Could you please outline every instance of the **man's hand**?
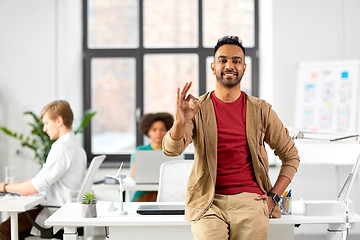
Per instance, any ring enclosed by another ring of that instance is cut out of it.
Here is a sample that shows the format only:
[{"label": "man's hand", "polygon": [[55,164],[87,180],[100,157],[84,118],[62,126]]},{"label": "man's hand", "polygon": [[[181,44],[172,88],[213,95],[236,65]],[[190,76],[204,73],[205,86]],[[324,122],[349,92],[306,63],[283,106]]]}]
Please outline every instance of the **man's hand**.
[{"label": "man's hand", "polygon": [[266,195],[267,194],[262,194],[264,195],[260,195],[255,199],[258,200],[265,200],[267,204],[269,212],[269,215],[271,215],[271,213],[275,205],[275,203],[271,197]]},{"label": "man's hand", "polygon": [[175,121],[176,121],[180,124],[184,124],[193,118],[193,117],[199,109],[200,107],[199,101],[192,95],[191,94],[187,95],[187,93],[191,87],[192,83],[191,81],[190,83],[186,83],[181,91],[181,93],[179,88],[178,87],[177,94],[177,104],[176,108]]},{"label": "man's hand", "polygon": [[186,83],[182,90],[180,92],[180,88],[178,88],[177,93],[176,111],[175,116],[175,120],[172,129],[170,130],[170,134],[173,139],[179,139],[182,137],[183,133],[183,128],[188,121],[192,119],[200,108],[200,104],[198,100],[192,95],[191,94],[187,94],[192,84],[192,82],[188,82],[190,83]]},{"label": "man's hand", "polygon": [[[282,175],[280,175],[277,180],[274,186],[271,190],[271,192],[276,193],[277,193],[279,197],[283,193],[290,183],[290,179],[289,178]],[[262,199],[266,200],[268,207],[270,216],[272,211],[275,205],[275,204],[272,198],[271,197],[264,194],[265,195],[260,195],[255,199],[258,200],[262,200]]]}]

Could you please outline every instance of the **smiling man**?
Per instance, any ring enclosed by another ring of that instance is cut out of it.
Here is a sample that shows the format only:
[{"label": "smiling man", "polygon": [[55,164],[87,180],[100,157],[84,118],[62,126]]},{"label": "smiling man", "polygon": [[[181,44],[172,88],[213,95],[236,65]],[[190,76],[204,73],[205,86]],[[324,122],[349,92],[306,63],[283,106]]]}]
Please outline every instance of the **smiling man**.
[{"label": "smiling man", "polygon": [[220,84],[224,87],[229,89],[240,84],[242,78],[244,74],[246,67],[243,51],[233,52],[234,46],[226,44],[222,46],[220,51],[216,53],[214,63],[211,64],[211,68],[216,78],[218,84]]},{"label": "smiling man", "polygon": [[[0,183],[0,191],[28,195],[45,192],[46,200],[46,205],[51,205],[60,206],[67,202],[75,201],[84,178],[86,169],[86,154],[83,148],[77,142],[74,134],[72,130],[73,113],[68,102],[61,100],[50,103],[43,108],[40,118],[44,124],[43,131],[47,133],[51,140],[56,140],[51,147],[45,163],[39,173],[33,179],[11,183]],[[44,226],[42,222],[54,212],[54,209],[44,208],[37,208],[28,212],[35,219],[38,224]],[[29,235],[32,225],[24,213],[20,213],[18,217],[19,227],[19,235],[22,237]],[[10,222],[9,219],[0,225],[0,240],[10,239]],[[36,228],[30,232],[34,235],[40,235]]]},{"label": "smiling man", "polygon": [[[187,82],[182,90],[178,89],[175,119],[173,126],[163,139],[163,150],[166,155],[172,156],[181,154],[190,143],[194,142],[195,158],[194,165],[188,182],[187,191],[185,219],[192,221],[192,231],[195,240],[243,240],[263,240],[267,239],[269,217],[280,217],[279,197],[286,188],[295,174],[299,163],[299,158],[297,150],[287,131],[269,104],[262,100],[249,95],[241,91],[240,83],[246,69],[245,56],[245,49],[237,36],[226,36],[218,40],[214,50],[214,61],[210,66],[216,78],[216,87],[214,91],[205,94],[197,99],[188,92],[192,84]],[[283,163],[276,183],[273,187],[268,174],[269,168],[264,142],[268,143]]]}]

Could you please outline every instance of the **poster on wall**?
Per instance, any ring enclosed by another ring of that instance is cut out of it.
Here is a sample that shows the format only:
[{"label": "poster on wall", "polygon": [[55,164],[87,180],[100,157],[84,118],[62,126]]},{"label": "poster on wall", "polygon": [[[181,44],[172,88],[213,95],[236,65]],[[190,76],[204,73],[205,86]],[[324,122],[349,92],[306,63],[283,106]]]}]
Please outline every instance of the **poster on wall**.
[{"label": "poster on wall", "polygon": [[300,62],[298,73],[296,105],[296,127],[304,131],[313,132],[337,133],[346,134],[352,134],[359,131],[359,114],[360,110],[359,95],[360,77],[359,79],[360,60],[341,60],[339,61]]}]

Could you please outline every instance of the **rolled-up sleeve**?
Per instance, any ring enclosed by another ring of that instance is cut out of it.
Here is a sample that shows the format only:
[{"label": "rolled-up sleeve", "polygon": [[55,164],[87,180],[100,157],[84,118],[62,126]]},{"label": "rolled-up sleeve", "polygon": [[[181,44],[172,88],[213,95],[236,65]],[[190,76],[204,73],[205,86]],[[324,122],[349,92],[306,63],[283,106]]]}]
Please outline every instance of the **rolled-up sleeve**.
[{"label": "rolled-up sleeve", "polygon": [[282,162],[279,175],[285,176],[291,180],[294,176],[297,171],[300,162],[300,158],[298,154],[298,151],[293,141],[289,135],[288,130],[284,126],[280,120],[275,112],[270,108],[267,118],[269,119],[269,123],[267,128],[266,137],[266,141],[274,151],[274,154],[277,155]]},{"label": "rolled-up sleeve", "polygon": [[168,156],[177,156],[181,154],[185,149],[192,141],[193,133],[193,124],[192,120],[185,124],[183,137],[178,140],[174,140],[170,135],[170,131],[167,132],[164,137],[162,141],[162,146],[164,154]]},{"label": "rolled-up sleeve", "polygon": [[163,151],[165,155],[172,156],[176,156],[181,154],[182,153],[181,149],[183,149],[184,142],[183,139],[175,140],[171,138],[169,131],[168,131],[164,137],[163,140],[162,145],[163,143]]}]

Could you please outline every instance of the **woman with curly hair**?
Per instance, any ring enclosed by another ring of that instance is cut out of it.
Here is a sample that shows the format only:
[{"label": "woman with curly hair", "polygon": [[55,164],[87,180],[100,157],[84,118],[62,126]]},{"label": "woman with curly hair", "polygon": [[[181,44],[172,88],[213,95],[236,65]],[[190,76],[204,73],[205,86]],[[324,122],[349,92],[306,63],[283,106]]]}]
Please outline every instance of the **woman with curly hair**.
[{"label": "woman with curly hair", "polygon": [[[149,137],[151,141],[148,145],[141,145],[136,148],[136,151],[143,150],[162,150],[162,140],[167,131],[172,127],[174,120],[173,116],[169,113],[165,112],[160,112],[156,113],[149,113],[144,115],[141,121],[139,126],[139,130],[145,135]],[[133,197],[133,201],[140,202],[152,201],[156,201],[157,193],[156,191],[147,192],[145,191],[136,191]],[[131,157],[131,175],[134,180],[135,178],[135,164],[134,153]]]}]

